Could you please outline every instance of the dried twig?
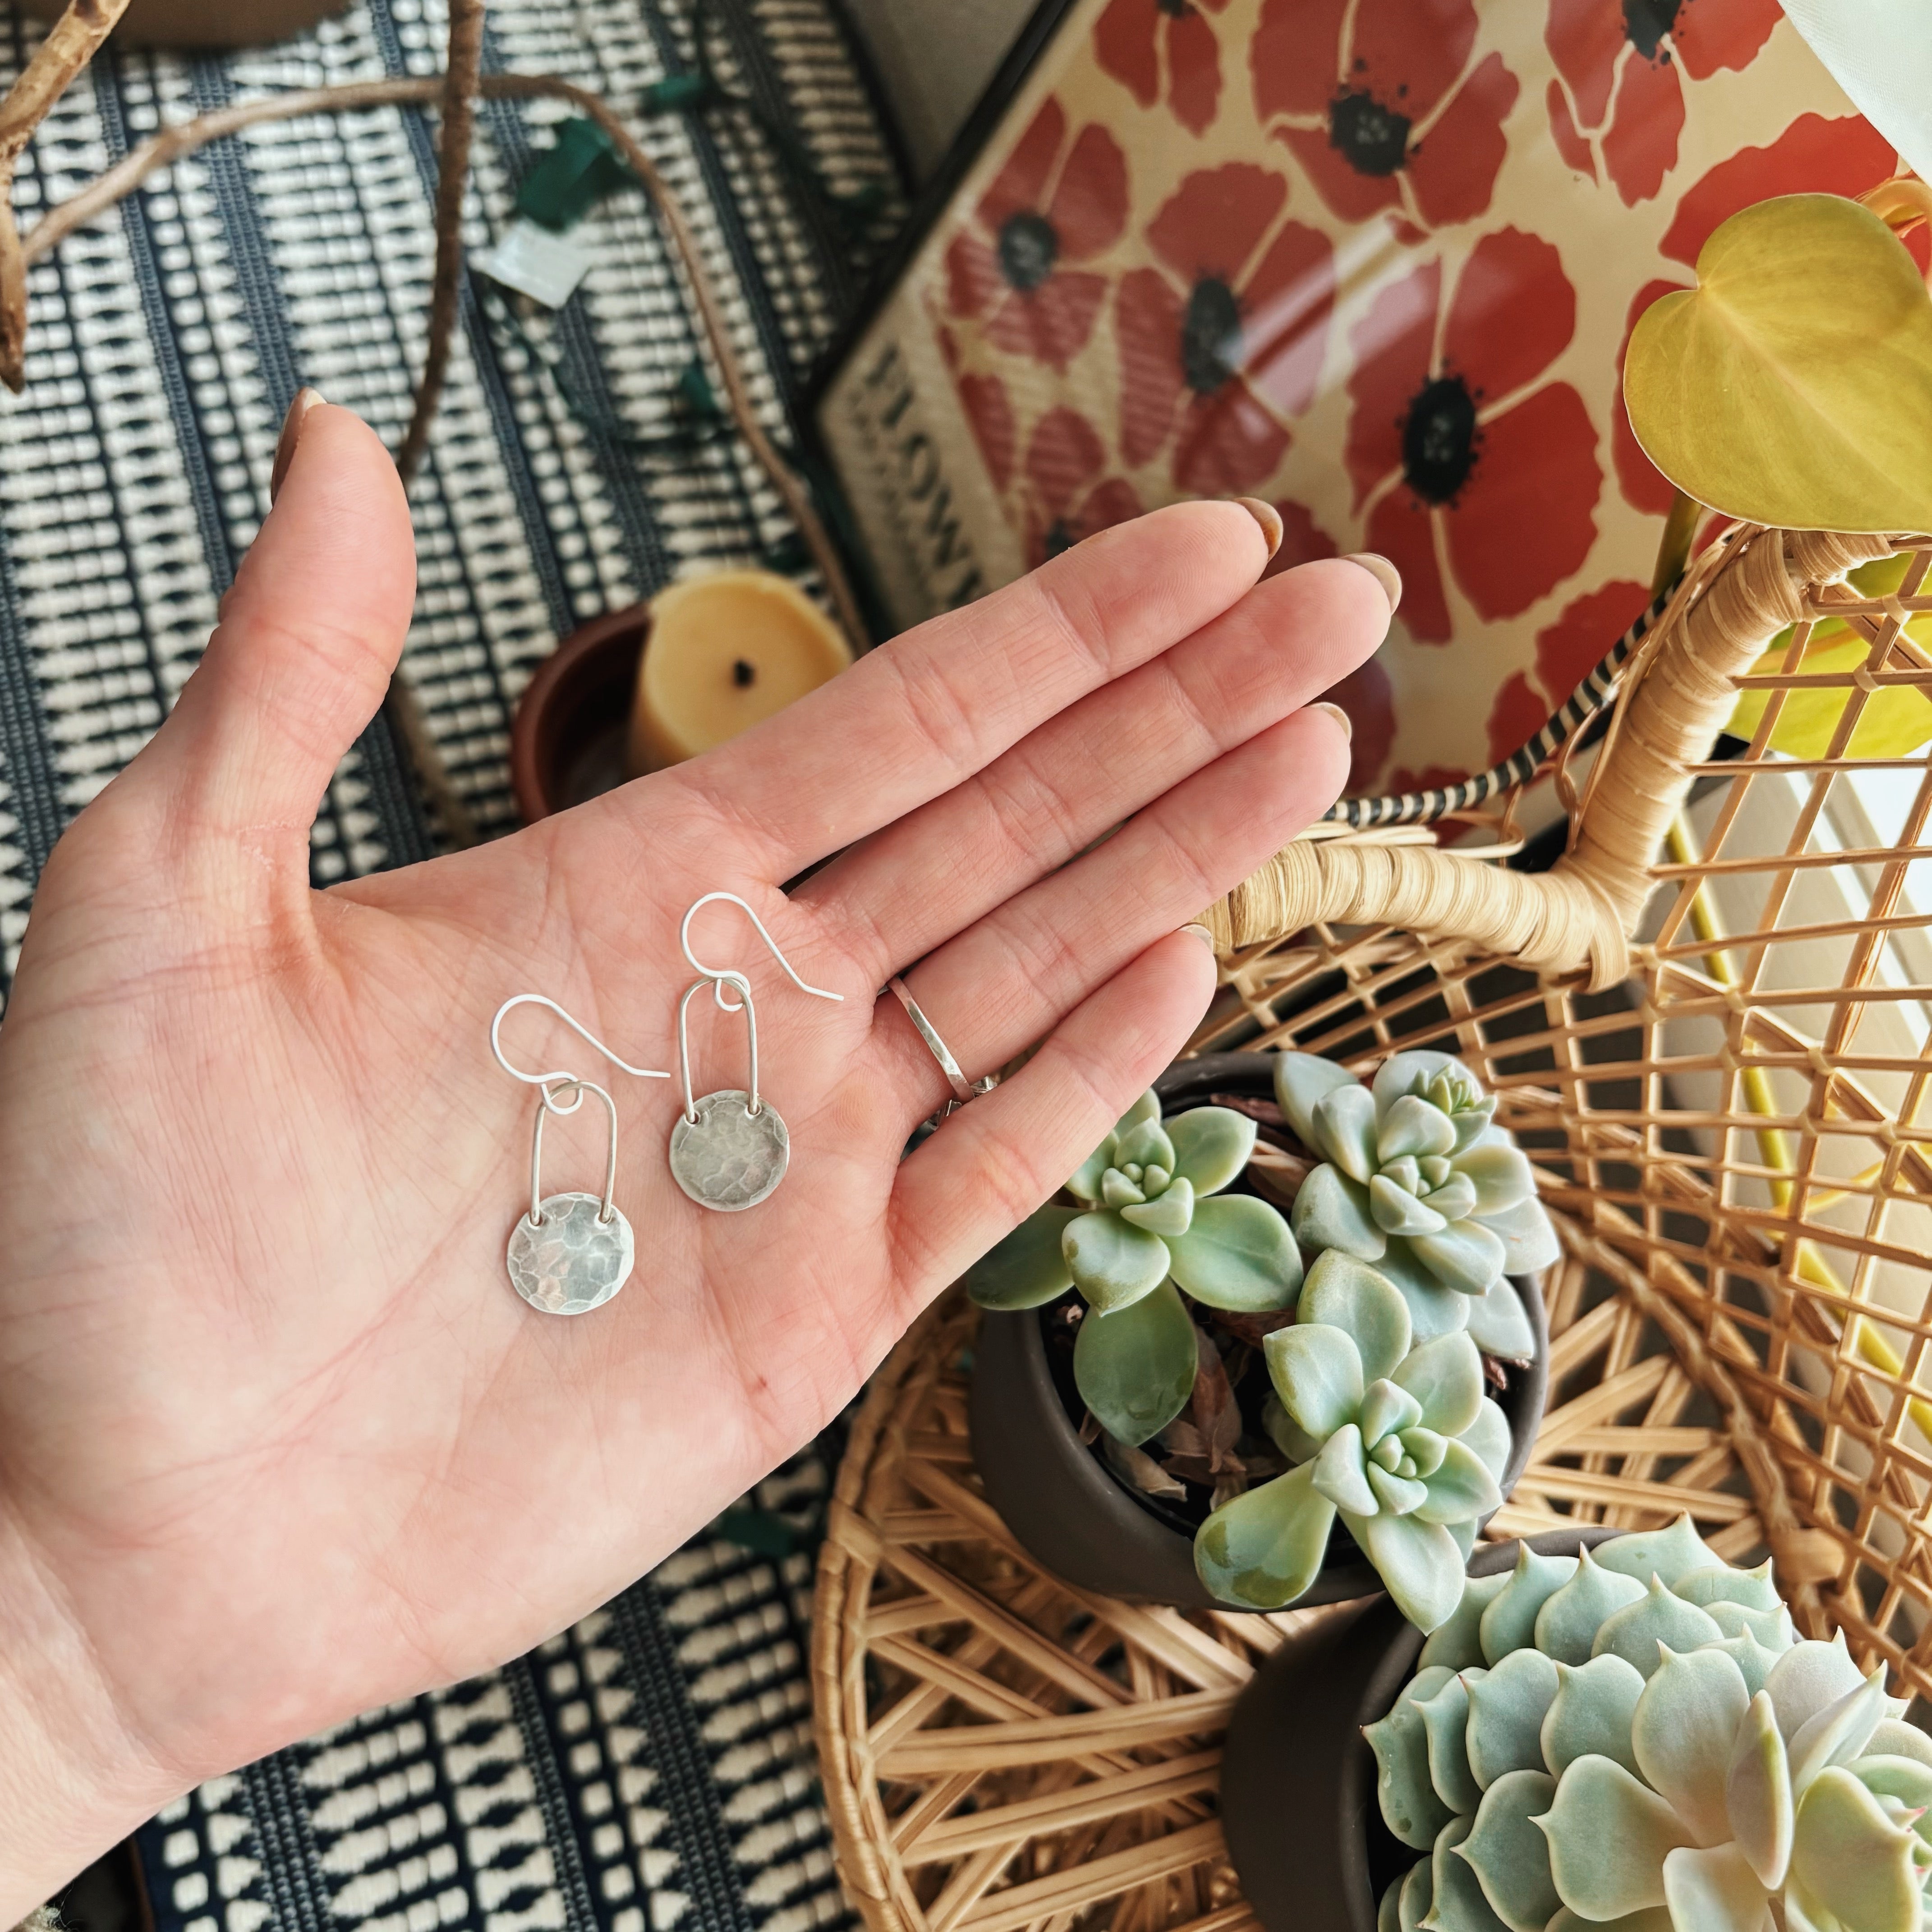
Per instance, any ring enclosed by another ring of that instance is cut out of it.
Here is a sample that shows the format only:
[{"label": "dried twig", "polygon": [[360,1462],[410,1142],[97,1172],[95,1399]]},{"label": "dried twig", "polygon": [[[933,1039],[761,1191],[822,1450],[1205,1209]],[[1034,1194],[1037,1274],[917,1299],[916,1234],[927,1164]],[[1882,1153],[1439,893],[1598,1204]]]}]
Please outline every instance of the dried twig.
[{"label": "dried twig", "polygon": [[[486,75],[460,86],[462,50],[472,44],[480,56],[481,0],[459,0],[452,10],[451,76],[346,83],[242,102],[161,130],[80,191],[50,210],[21,241],[0,209],[0,302],[5,302],[9,259],[20,301],[0,316],[0,356],[10,349],[17,370],[25,325],[25,266],[132,192],[149,175],[212,142],[254,126],[324,112],[445,103],[437,207],[438,252],[424,382],[398,461],[406,484],[421,454],[445,371],[459,291],[460,197],[472,118],[466,104],[473,92],[490,98],[560,98],[595,121],[612,139],[656,205],[681,261],[736,425],[800,531],[842,623],[858,646],[867,641],[863,622],[841,560],[808,494],[764,430],[692,229],[652,160],[602,99],[556,75]],[[476,842],[476,829],[448,772],[413,694],[400,676],[392,682],[385,710],[409,749],[448,839],[462,845]],[[36,121],[91,53],[98,37],[62,74],[18,137],[22,146]],[[68,18],[90,4],[111,25],[127,0],[76,0]],[[452,92],[463,99],[460,165],[452,148]],[[0,110],[0,130],[34,68],[32,65]],[[0,361],[0,375],[19,389],[20,380]],[[0,157],[9,174],[20,146]]]},{"label": "dried twig", "polygon": [[460,292],[462,202],[468,176],[476,86],[481,68],[485,10],[484,0],[451,0],[446,67],[443,79],[435,220],[436,244],[424,364],[414,400],[412,415],[395,460],[406,489],[421,463],[442,388]]},{"label": "dried twig", "polygon": [[[736,426],[786,507],[810,551],[841,622],[857,644],[867,640],[862,620],[842,562],[808,496],[763,430],[692,231],[655,164],[602,99],[556,75],[488,74],[480,77],[477,90],[484,98],[559,98],[597,122],[613,140],[656,206],[682,263]],[[434,76],[347,83],[238,104],[160,130],[85,188],[49,211],[24,238],[22,253],[28,263],[124,196],[150,174],[212,141],[255,126],[324,112],[344,112],[392,105],[422,105],[440,98],[444,82]]]},{"label": "dried twig", "polygon": [[27,322],[26,260],[11,209],[11,189],[19,159],[46,114],[85,67],[124,10],[128,0],[70,0],[70,4],[0,104],[0,378],[16,394],[24,386],[24,347]]},{"label": "dried twig", "polygon": [[484,91],[520,98],[544,94],[566,99],[600,126],[613,140],[657,206],[680,256],[737,428],[806,541],[841,623],[857,648],[868,640],[864,622],[842,563],[804,488],[772,444],[762,425],[730,338],[724,312],[704,266],[696,238],[656,164],[613,110],[599,98],[556,76],[494,76]]}]

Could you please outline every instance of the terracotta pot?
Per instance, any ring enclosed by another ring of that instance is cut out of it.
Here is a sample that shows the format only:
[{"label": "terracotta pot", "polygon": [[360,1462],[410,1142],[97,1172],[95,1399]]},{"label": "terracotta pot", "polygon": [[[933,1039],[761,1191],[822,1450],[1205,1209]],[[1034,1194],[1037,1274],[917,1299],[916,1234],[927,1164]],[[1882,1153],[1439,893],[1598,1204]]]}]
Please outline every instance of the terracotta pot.
[{"label": "terracotta pot", "polygon": [[[974,1456],[988,1498],[1015,1535],[1040,1562],[1073,1585],[1114,1598],[1180,1606],[1234,1610],[1210,1596],[1195,1571],[1191,1538],[1164,1521],[1119,1481],[1078,1436],[1054,1383],[1039,1310],[985,1312],[976,1348],[969,1415]],[[1548,1326],[1538,1282],[1515,1282],[1537,1340],[1530,1368],[1511,1373],[1510,1386],[1498,1401],[1511,1427],[1512,1450],[1500,1485],[1506,1497],[1527,1463],[1547,1394]],[[1271,1055],[1232,1052],[1175,1064],[1154,1083],[1167,1112],[1206,1102],[1216,1092],[1272,1098]],[[1380,1594],[1379,1575],[1345,1540],[1296,1607],[1311,1606]]]},{"label": "terracotta pot", "polygon": [[[115,30],[114,38],[123,44],[182,49],[214,49],[263,45],[286,38],[343,10],[347,0],[132,0]],[[65,10],[66,0],[22,0],[26,13],[50,22]]]},{"label": "terracotta pot", "polygon": [[[1386,1830],[1376,1795],[1376,1764],[1361,1727],[1385,1714],[1413,1671],[1424,1639],[1387,1598],[1344,1609],[1283,1643],[1258,1670],[1231,1714],[1221,1768],[1221,1812],[1229,1851],[1242,1889],[1268,1932],[1375,1932],[1382,1892],[1419,1856]],[[1542,1555],[1575,1555],[1619,1533],[1592,1526],[1530,1538],[1529,1548]],[[1478,1547],[1467,1566],[1471,1576],[1488,1576],[1514,1568],[1520,1545],[1515,1540]]]},{"label": "terracotta pot", "polygon": [[608,614],[572,632],[536,670],[518,704],[511,725],[511,764],[513,787],[520,814],[526,824],[582,802],[625,782],[627,735],[640,659],[649,629],[648,608],[640,604]]}]

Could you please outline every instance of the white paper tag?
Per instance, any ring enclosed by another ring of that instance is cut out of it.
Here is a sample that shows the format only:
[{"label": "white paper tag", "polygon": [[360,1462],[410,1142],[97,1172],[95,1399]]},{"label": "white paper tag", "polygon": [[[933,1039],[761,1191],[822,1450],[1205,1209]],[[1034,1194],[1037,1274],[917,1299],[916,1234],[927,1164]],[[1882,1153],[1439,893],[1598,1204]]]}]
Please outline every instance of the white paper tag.
[{"label": "white paper tag", "polygon": [[595,253],[525,218],[518,218],[490,249],[478,253],[472,259],[476,267],[496,282],[523,293],[553,310],[561,307],[574,292],[596,259]]}]

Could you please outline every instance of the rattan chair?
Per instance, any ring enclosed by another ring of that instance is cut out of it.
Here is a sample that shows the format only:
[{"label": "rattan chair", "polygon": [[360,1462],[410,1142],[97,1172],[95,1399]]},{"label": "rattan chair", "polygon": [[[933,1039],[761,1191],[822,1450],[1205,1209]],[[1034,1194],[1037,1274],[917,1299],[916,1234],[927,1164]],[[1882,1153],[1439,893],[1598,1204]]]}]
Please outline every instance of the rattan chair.
[{"label": "rattan chair", "polygon": [[[1932,656],[1906,626],[1927,610],[1932,544],[1737,527],[1704,552],[1630,662],[1580,797],[1560,765],[1568,849],[1540,873],[1498,863],[1510,842],[1444,846],[1424,828],[1300,840],[1210,914],[1226,989],[1194,1048],[1297,1046],[1365,1068],[1404,1043],[1451,1046],[1500,1092],[1502,1118],[1530,1150],[1566,1253],[1546,1286],[1552,1337],[1551,1402],[1530,1468],[1489,1533],[1504,1537],[1582,1521],[1637,1528],[1688,1513],[1728,1559],[1766,1553],[1806,1634],[1843,1630],[1856,1658],[1888,1665],[1898,1691],[1932,1695],[1932,1165],[1920,1100],[1932,1068],[1932,904],[1929,751],[1874,760],[1848,753],[1870,707],[1912,692],[1932,706]],[[1234,1931],[1251,1917],[1224,1857],[1214,1802],[1220,1725],[1252,1665],[1310,1610],[1270,1618],[1109,1604],[1059,1583],[1015,1544],[976,1490],[963,1411],[974,1313],[956,1298],[935,1308],[878,1378],[854,1436],[820,1563],[814,1664],[821,1756],[843,1876],[876,1932]],[[1788,708],[1838,710],[1822,756],[1791,758],[1771,748]],[[1855,566],[1900,551],[1909,559],[1896,592],[1864,596],[1844,580]],[[1768,694],[1752,742],[1719,747],[1742,687]],[[1804,668],[1816,625],[1846,625],[1832,670]]]}]

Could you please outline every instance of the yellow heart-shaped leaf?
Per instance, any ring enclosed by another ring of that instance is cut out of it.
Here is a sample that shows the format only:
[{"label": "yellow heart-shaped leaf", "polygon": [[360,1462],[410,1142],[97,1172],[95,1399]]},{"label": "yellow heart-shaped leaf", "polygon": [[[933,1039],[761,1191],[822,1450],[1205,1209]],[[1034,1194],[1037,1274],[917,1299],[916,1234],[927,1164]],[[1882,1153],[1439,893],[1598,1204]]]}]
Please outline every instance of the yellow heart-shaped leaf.
[{"label": "yellow heart-shaped leaf", "polygon": [[1698,257],[1698,287],[1660,298],[1640,319],[1627,357],[1624,387],[1631,424],[1647,455],[1680,490],[1726,515],[1780,527],[1870,532],[1932,530],[1932,297],[1900,241],[1875,213],[1840,196],[1807,194],[1769,199],[1732,216],[1712,234]]}]

